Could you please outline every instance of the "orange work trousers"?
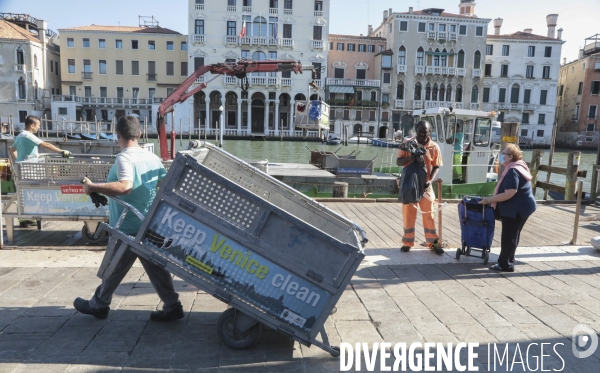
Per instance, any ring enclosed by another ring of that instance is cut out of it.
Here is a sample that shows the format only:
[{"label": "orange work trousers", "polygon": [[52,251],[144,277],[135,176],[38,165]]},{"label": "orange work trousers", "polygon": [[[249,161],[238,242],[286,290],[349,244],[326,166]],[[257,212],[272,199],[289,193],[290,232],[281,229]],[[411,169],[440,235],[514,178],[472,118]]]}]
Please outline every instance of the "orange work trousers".
[{"label": "orange work trousers", "polygon": [[422,219],[426,241],[428,245],[433,243],[438,237],[435,227],[434,215],[435,195],[432,188],[430,187],[418,203],[406,204],[402,204],[402,213],[403,217],[404,233],[402,237],[402,242],[403,246],[413,247],[415,243],[415,225],[418,212],[422,213]]}]

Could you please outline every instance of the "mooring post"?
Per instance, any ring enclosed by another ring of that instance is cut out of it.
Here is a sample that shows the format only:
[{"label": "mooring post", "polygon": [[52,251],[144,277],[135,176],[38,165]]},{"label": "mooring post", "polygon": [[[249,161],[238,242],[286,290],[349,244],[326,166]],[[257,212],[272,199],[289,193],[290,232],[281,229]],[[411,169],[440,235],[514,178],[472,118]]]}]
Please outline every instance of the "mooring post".
[{"label": "mooring post", "polygon": [[579,183],[577,195],[577,202],[576,206],[574,224],[573,237],[571,243],[573,245],[577,245],[577,240],[578,228],[580,212],[581,208],[582,198],[583,191],[582,193],[583,183],[584,182],[580,181],[579,182]]},{"label": "mooring post", "polygon": [[531,182],[532,192],[535,197],[536,190],[536,186],[539,170],[544,152],[543,150],[535,149],[532,154],[532,158],[530,170],[532,177]]},{"label": "mooring post", "polygon": [[577,177],[579,165],[581,154],[581,152],[570,152],[568,156],[567,165],[566,179],[565,188],[565,193],[564,200],[574,200],[577,184]]},{"label": "mooring post", "polygon": [[348,183],[346,182],[339,182],[337,181],[333,183],[333,198],[348,198]]}]

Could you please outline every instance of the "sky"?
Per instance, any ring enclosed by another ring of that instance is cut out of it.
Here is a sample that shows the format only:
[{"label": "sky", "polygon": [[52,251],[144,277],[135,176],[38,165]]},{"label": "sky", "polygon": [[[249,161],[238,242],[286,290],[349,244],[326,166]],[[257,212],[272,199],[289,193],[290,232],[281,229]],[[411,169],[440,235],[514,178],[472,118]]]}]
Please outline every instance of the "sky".
[{"label": "sky", "polygon": [[[70,27],[95,24],[100,25],[138,26],[138,16],[154,16],[159,22],[161,26],[175,30],[183,34],[187,33],[187,12],[188,0],[108,0],[96,1],[74,0],[0,0],[0,12],[23,13],[46,20],[52,30]],[[568,62],[577,59],[578,51],[583,45],[585,38],[600,33],[600,25],[598,21],[600,14],[600,0],[476,0],[476,12],[477,17],[490,19],[503,18],[502,35],[532,27],[534,34],[547,36],[546,15],[555,13],[559,14],[557,29],[563,28],[562,39],[566,41],[562,50],[562,57],[566,57]],[[406,12],[411,5],[414,9],[441,8],[448,12],[457,14],[460,0],[331,0],[330,23],[330,33],[339,34],[366,34],[368,23],[377,28],[383,18],[383,11],[391,8],[397,12]],[[312,0],[295,0],[294,7],[300,4],[311,4]],[[491,21],[488,32],[493,35],[493,25]],[[206,0],[224,2],[226,0]]]}]

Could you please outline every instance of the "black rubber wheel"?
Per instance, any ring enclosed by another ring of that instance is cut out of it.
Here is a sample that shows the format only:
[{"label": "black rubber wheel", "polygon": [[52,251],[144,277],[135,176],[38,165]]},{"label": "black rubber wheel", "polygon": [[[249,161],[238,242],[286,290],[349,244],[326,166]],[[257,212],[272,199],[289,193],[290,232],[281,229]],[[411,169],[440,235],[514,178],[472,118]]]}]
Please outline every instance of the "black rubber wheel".
[{"label": "black rubber wheel", "polygon": [[339,357],[340,355],[340,348],[337,346],[331,346],[332,349],[336,351],[330,353],[332,357]]},{"label": "black rubber wheel", "polygon": [[471,255],[471,247],[467,247],[466,250],[466,255]]},{"label": "black rubber wheel", "polygon": [[485,258],[486,254],[488,250],[487,248],[483,248],[482,251],[481,257],[484,258]]},{"label": "black rubber wheel", "polygon": [[487,250],[486,249],[484,256],[484,265],[487,265],[489,260],[489,254]]},{"label": "black rubber wheel", "polygon": [[262,332],[262,325],[258,322],[246,331],[242,333],[235,332],[235,318],[237,310],[234,308],[229,308],[220,315],[217,324],[217,332],[222,342],[231,349],[248,349],[255,345],[259,338]]},{"label": "black rubber wheel", "polygon": [[456,259],[459,260],[462,254],[462,251],[459,247],[456,252]]},{"label": "black rubber wheel", "polygon": [[107,233],[104,229],[97,237],[94,233],[90,232],[85,223],[82,229],[82,235],[84,239],[88,242],[92,244],[96,244],[99,243],[104,240],[107,234]]}]

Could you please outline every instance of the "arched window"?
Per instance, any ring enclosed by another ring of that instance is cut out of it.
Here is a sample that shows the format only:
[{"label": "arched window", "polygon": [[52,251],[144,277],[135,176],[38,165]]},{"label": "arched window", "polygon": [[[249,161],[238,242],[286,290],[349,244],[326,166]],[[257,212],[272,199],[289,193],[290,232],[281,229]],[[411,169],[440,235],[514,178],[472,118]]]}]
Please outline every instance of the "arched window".
[{"label": "arched window", "polygon": [[456,88],[455,101],[455,102],[460,103],[462,102],[462,96],[463,92],[462,85],[458,84]]},{"label": "arched window", "polygon": [[438,97],[438,87],[437,83],[434,83],[432,93],[432,101],[437,101]]},{"label": "arched window", "polygon": [[20,77],[18,81],[18,98],[24,100],[26,99],[26,92],[25,81],[23,77]]},{"label": "arched window", "polygon": [[38,84],[37,79],[34,83],[34,99],[37,100],[38,100]]},{"label": "arched window", "polygon": [[397,86],[396,95],[396,99],[401,100],[405,99],[404,98],[404,86],[402,81],[399,81]]},{"label": "arched window", "polygon": [[460,68],[464,68],[465,66],[465,55],[463,50],[460,50],[458,53],[458,60],[457,67]]},{"label": "arched window", "polygon": [[440,85],[439,94],[439,101],[444,101],[445,99],[445,87],[443,83]]},{"label": "arched window", "polygon": [[476,51],[474,57],[474,69],[480,69],[481,67],[481,55],[480,51]]},{"label": "arched window", "polygon": [[267,37],[267,22],[265,18],[263,17],[255,17],[253,21],[253,31],[252,36]]},{"label": "arched window", "polygon": [[418,66],[423,66],[424,64],[424,51],[422,47],[419,47],[417,51],[417,55],[416,64]]},{"label": "arched window", "polygon": [[426,101],[430,101],[431,99],[431,87],[430,83],[427,83],[426,87],[425,98]]},{"label": "arched window", "polygon": [[22,65],[25,63],[24,60],[24,53],[23,49],[19,46],[16,51],[17,56],[17,64]]},{"label": "arched window", "polygon": [[414,95],[414,100],[421,100],[421,93],[422,87],[420,82],[418,82],[415,84]]},{"label": "arched window", "polygon": [[38,68],[38,63],[37,56],[38,55],[34,54],[34,68]]},{"label": "arched window", "polygon": [[440,57],[440,66],[444,67],[448,66],[447,61],[448,56],[447,55],[447,51],[445,48],[442,50],[442,54]]},{"label": "arched window", "polygon": [[449,83],[446,89],[446,102],[452,102],[452,85],[450,84]]},{"label": "arched window", "polygon": [[433,66],[440,66],[440,53],[439,49],[436,49],[433,58]]},{"label": "arched window", "polygon": [[472,88],[471,95],[471,103],[478,103],[478,86],[474,85]]},{"label": "arched window", "polygon": [[513,103],[518,103],[519,101],[520,88],[519,84],[513,84],[511,91],[511,95],[510,102]]},{"label": "arched window", "polygon": [[402,46],[399,48],[398,59],[398,65],[406,65],[406,50],[404,46]]}]

